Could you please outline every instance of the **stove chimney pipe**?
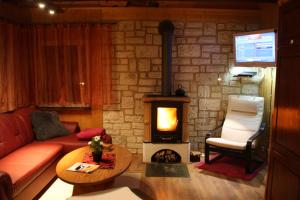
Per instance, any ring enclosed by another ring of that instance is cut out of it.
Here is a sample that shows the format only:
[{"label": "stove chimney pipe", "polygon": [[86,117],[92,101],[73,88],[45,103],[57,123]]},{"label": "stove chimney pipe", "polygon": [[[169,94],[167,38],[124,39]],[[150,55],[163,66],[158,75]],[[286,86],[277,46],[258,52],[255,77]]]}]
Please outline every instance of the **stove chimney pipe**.
[{"label": "stove chimney pipe", "polygon": [[162,36],[162,70],[161,68],[162,74],[162,86],[161,90],[162,96],[171,96],[172,82],[172,40],[174,28],[174,26],[171,21],[167,20],[165,20],[159,23],[159,32]]}]

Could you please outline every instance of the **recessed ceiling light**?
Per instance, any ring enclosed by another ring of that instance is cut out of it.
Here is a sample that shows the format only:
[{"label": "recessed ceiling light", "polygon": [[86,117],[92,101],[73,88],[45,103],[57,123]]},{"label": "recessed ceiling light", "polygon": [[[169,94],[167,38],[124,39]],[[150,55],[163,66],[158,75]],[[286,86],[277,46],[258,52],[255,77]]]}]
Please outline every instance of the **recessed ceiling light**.
[{"label": "recessed ceiling light", "polygon": [[50,15],[54,15],[55,14],[55,10],[53,9],[49,9],[49,13]]},{"label": "recessed ceiling light", "polygon": [[39,4],[38,2],[38,6],[40,9],[44,9],[46,6],[46,4],[41,2]]}]

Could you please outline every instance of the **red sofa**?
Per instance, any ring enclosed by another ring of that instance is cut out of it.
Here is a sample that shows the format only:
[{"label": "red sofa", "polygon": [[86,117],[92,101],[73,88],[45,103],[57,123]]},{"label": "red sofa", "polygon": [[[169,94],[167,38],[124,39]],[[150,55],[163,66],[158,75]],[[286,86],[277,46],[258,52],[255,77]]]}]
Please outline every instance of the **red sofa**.
[{"label": "red sofa", "polygon": [[16,199],[25,200],[34,198],[56,175],[55,168],[58,161],[65,153],[80,147],[87,145],[87,141],[79,141],[74,133],[78,132],[80,129],[77,122],[63,122],[64,126],[68,129],[71,134],[67,136],[58,137],[44,141],[35,141],[29,114],[37,109],[29,107],[27,108],[23,108],[11,113],[0,114],[0,200]]}]

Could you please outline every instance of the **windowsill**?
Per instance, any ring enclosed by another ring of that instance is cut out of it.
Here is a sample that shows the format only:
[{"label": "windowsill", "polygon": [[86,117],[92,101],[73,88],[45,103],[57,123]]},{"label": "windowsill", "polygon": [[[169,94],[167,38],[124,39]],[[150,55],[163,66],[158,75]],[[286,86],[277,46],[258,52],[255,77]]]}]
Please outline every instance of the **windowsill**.
[{"label": "windowsill", "polygon": [[89,113],[91,112],[91,107],[89,106],[80,106],[70,107],[66,107],[60,106],[62,107],[52,106],[38,106],[39,109],[43,111],[55,111],[59,113]]}]

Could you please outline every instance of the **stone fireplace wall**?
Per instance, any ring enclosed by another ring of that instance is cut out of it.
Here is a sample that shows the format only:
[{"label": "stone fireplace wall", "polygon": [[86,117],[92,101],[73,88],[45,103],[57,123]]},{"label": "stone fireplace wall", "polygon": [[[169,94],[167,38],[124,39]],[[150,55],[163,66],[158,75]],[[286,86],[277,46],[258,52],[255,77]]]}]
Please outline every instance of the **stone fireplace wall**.
[{"label": "stone fireplace wall", "polygon": [[[188,122],[188,127],[191,145],[191,150],[199,150],[203,152],[203,145],[205,134],[222,122],[227,105],[227,96],[231,94],[259,95],[259,84],[251,81],[242,81],[238,78],[233,78],[229,71],[233,57],[232,34],[238,32],[254,30],[258,29],[258,24],[209,22],[201,21],[193,22],[177,21],[173,21],[175,27],[172,54],[173,86],[173,93],[177,88],[178,83],[182,84],[183,88],[191,99],[189,107]],[[142,147],[144,132],[144,120],[143,101],[142,99],[145,94],[159,94],[161,90],[161,37],[158,32],[158,27],[159,21],[121,21],[113,26],[113,45],[114,49],[113,60],[113,104],[103,106],[103,125],[107,132],[112,135],[114,142],[125,146],[133,153],[142,153]],[[222,80],[218,81],[219,76]]]}]

